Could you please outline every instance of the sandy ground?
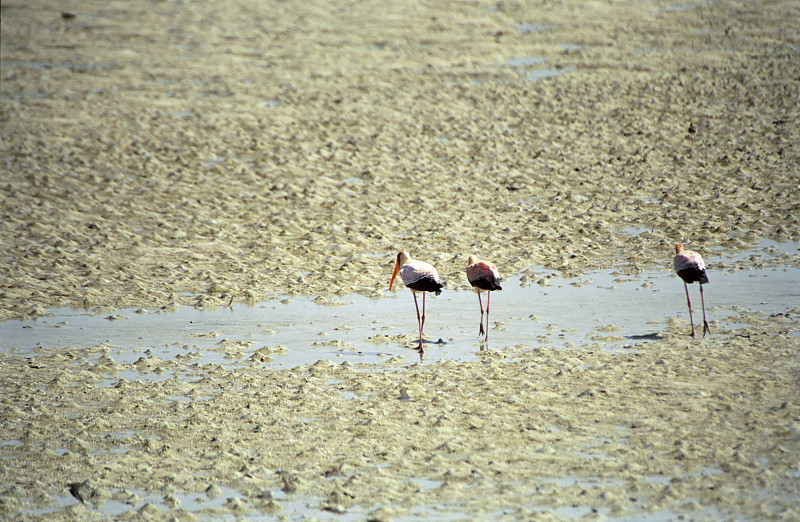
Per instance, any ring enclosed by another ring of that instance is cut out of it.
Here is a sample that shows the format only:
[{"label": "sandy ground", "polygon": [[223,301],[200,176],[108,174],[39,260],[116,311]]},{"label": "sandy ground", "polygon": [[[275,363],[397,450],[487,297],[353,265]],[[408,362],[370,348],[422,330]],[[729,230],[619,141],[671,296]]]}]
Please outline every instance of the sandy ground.
[{"label": "sandy ground", "polygon": [[[280,294],[384,296],[394,257],[400,248],[436,265],[451,290],[465,287],[463,268],[469,252],[494,259],[507,275],[538,264],[568,275],[614,266],[627,273],[668,263],[677,240],[694,249],[743,249],[762,238],[800,240],[800,86],[800,9],[796,2],[385,2],[65,2],[55,9],[46,1],[2,1],[2,92],[0,96],[0,319],[39,317],[55,305],[104,311],[128,307],[220,306],[233,299],[255,303]],[[676,330],[628,355],[510,348],[487,354],[483,363],[442,363],[375,373],[326,364],[290,371],[202,369],[196,383],[182,379],[97,386],[113,368],[100,348],[65,348],[32,358],[1,355],[3,458],[0,514],[15,517],[65,494],[64,482],[79,482],[89,500],[53,517],[101,516],[91,508],[128,489],[171,495],[172,512],[149,505],[139,516],[187,517],[175,495],[233,486],[242,496],[218,509],[230,515],[256,510],[281,515],[284,498],[321,496],[332,507],[388,519],[415,505],[451,502],[464,513],[526,517],[535,505],[605,507],[612,514],[710,509],[758,518],[798,518],[798,313],[768,319],[742,311],[743,328],[692,343]],[[593,487],[546,481],[573,475],[601,480]]]}]

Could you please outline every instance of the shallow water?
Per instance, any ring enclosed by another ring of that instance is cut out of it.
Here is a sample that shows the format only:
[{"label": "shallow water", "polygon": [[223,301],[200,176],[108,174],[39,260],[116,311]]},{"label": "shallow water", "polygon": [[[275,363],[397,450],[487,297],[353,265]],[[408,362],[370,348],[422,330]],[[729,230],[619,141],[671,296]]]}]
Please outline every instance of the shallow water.
[{"label": "shallow water", "polygon": [[[241,502],[243,497],[237,489],[218,486],[214,492],[185,494],[179,493],[165,495],[134,489],[127,489],[111,492],[110,498],[95,506],[99,514],[117,516],[137,511],[148,505],[165,512],[178,508],[191,513],[200,513],[206,510],[223,509]],[[283,516],[291,520],[306,520],[310,517],[320,520],[354,521],[363,520],[368,516],[368,511],[357,505],[349,506],[345,512],[332,511],[324,498],[306,497],[302,499],[294,499],[279,491],[270,491],[266,496],[279,502]],[[470,517],[456,506],[440,505],[429,505],[412,508],[404,515],[392,519],[405,522],[435,519],[440,521],[451,520],[463,520]],[[625,481],[570,476],[559,479],[542,479],[542,486],[597,488],[624,486]],[[577,520],[593,513],[594,509],[586,505],[554,507],[544,506],[530,506],[530,510],[537,513],[551,513],[560,519]],[[52,498],[57,504],[47,508],[28,511],[27,515],[42,516],[79,504],[78,500],[69,495],[59,495]],[[264,520],[264,512],[246,510],[221,518],[235,520]],[[690,513],[691,517],[719,519],[722,515],[716,508],[697,505],[698,509]],[[673,520],[680,515],[670,511],[647,513],[647,519],[659,521]],[[597,512],[610,520],[629,521],[640,520],[641,516],[610,517],[611,508],[598,508]],[[440,487],[441,483],[424,479],[417,479],[421,492]],[[497,512],[488,514],[488,518],[500,518],[508,513]],[[687,503],[691,501],[697,504],[693,499],[687,499]]]},{"label": "shallow water", "polygon": [[[263,365],[280,370],[310,364],[323,359],[339,362],[376,364],[382,366],[420,362],[415,346],[417,324],[411,292],[403,289],[381,300],[358,295],[337,299],[298,297],[277,299],[253,306],[238,303],[211,311],[186,307],[170,312],[145,312],[128,309],[110,314],[93,315],[83,310],[51,309],[52,316],[30,321],[0,322],[0,351],[24,356],[40,354],[53,347],[86,348],[104,344],[108,355],[120,364],[134,363],[141,357],[155,356],[161,359],[194,358],[200,362],[234,366],[245,362],[254,351],[267,347],[268,358]],[[644,272],[637,276],[623,276],[613,270],[598,271],[579,278],[565,279],[552,272],[535,269],[505,280],[503,292],[492,292],[489,344],[478,341],[479,306],[474,291],[444,291],[441,296],[426,298],[425,351],[423,363],[440,360],[478,360],[482,348],[497,349],[512,346],[535,347],[539,345],[569,349],[581,347],[616,351],[657,337],[666,325],[676,321],[690,329],[683,285],[667,265],[661,270]],[[794,265],[769,263],[798,253],[800,243],[762,242],[753,250],[728,256],[707,255],[710,284],[705,286],[706,308],[712,331],[738,326],[727,320],[739,309],[775,314],[800,305],[800,268]],[[171,377],[170,372],[159,374],[132,372],[122,377],[157,381]],[[696,324],[702,321],[698,286],[690,285]],[[733,265],[747,259],[751,269],[738,270]]]},{"label": "shallow water", "polygon": [[548,30],[550,28],[549,26],[535,23],[521,23],[516,26],[517,31],[523,34],[528,34],[540,32]]},{"label": "shallow water", "polygon": [[545,79],[550,77],[568,73],[576,69],[573,68],[532,68],[548,62],[547,57],[533,56],[522,56],[507,60],[506,65],[512,67],[517,68],[524,72],[525,78],[529,81],[536,81]]},{"label": "shallow water", "polygon": [[541,69],[534,69],[530,70],[526,76],[527,81],[536,81],[563,74],[576,70],[573,68],[543,68]]},{"label": "shallow water", "polygon": [[527,67],[541,64],[547,62],[547,58],[540,56],[523,56],[510,59],[506,62],[506,65],[514,67]]}]

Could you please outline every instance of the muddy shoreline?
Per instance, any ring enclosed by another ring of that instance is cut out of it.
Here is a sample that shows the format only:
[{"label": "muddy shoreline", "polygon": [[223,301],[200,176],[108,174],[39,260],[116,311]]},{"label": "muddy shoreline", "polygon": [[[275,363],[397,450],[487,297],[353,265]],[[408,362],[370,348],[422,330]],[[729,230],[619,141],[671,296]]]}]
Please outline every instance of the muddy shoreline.
[{"label": "muddy shoreline", "polygon": [[[74,307],[102,313],[128,308],[170,310],[187,304],[201,309],[299,294],[331,299],[354,293],[373,297],[379,314],[395,254],[401,248],[435,265],[452,290],[467,288],[463,270],[469,253],[491,258],[507,276],[539,265],[566,277],[611,267],[628,276],[669,264],[676,241],[703,252],[744,251],[761,240],[800,241],[800,145],[798,5],[788,1],[667,3],[644,0],[609,4],[489,2],[431,3],[155,2],[143,6],[122,1],[81,3],[3,2],[0,81],[0,320],[41,318],[53,307]],[[157,519],[253,516],[382,519],[462,513],[465,518],[678,515],[700,518],[799,519],[798,310],[773,315],[736,309],[737,328],[724,327],[707,339],[687,340],[683,322],[662,328],[659,338],[621,353],[550,349],[529,338],[482,353],[478,362],[402,365],[390,370],[324,362],[287,371],[263,368],[254,347],[242,348],[251,362],[235,370],[194,360],[145,357],[127,367],[114,362],[103,345],[57,347],[29,357],[0,352],[0,454],[11,463],[0,470],[0,514],[13,519],[104,519],[114,506],[119,517]],[[170,375],[161,381],[114,379],[122,371]],[[189,509],[189,494],[214,507]]]}]

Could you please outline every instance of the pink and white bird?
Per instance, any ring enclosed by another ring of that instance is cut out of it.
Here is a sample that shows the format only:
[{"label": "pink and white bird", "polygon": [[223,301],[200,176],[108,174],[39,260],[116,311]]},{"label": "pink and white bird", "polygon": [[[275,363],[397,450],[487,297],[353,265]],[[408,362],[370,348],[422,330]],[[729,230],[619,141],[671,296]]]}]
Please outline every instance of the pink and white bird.
[{"label": "pink and white bird", "polygon": [[[443,286],[440,281],[439,276],[435,268],[431,265],[422,261],[412,259],[409,253],[405,251],[401,251],[397,255],[396,263],[394,269],[390,282],[390,290],[399,271],[402,280],[406,287],[410,289],[414,298],[417,315],[419,330],[419,344],[417,348],[420,352],[420,357],[424,351],[423,340],[423,331],[425,319],[425,296],[427,292],[433,292],[437,295],[441,294]],[[416,292],[421,292],[423,304],[422,309],[422,314],[420,315]]]},{"label": "pink and white bird", "polygon": [[703,311],[703,336],[710,331],[706,318],[703,291],[703,284],[708,284],[709,282],[704,261],[699,253],[689,250],[685,250],[683,244],[679,243],[675,246],[676,253],[674,260],[674,269],[677,274],[684,282],[690,318],[691,328],[691,336],[695,338],[695,333],[692,315],[692,308],[687,285],[695,282],[699,283],[702,307]]},{"label": "pink and white bird", "polygon": [[[489,316],[490,297],[491,291],[498,290],[502,290],[500,284],[500,276],[495,264],[480,260],[474,255],[470,255],[468,259],[468,265],[466,269],[467,278],[470,283],[475,289],[478,295],[481,312],[481,318],[479,336],[485,335],[484,342],[488,342]],[[483,291],[487,291],[487,305],[485,310],[486,316],[486,328],[484,331],[484,309],[482,304],[481,295]]]}]

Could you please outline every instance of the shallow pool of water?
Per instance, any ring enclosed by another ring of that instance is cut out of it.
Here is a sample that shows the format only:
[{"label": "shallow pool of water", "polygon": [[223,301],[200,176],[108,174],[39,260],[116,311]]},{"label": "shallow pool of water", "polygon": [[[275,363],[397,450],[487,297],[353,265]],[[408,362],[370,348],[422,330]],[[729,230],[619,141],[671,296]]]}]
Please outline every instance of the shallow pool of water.
[{"label": "shallow pool of water", "polygon": [[[243,363],[257,350],[267,347],[265,366],[278,369],[310,364],[322,359],[384,365],[419,362],[419,355],[413,348],[418,331],[412,294],[405,288],[380,300],[359,295],[321,300],[302,296],[269,301],[253,306],[238,303],[211,311],[186,307],[170,312],[137,313],[133,308],[99,316],[75,309],[51,309],[52,316],[30,321],[7,321],[0,324],[0,351],[25,356],[41,354],[54,347],[86,348],[106,344],[107,354],[120,364],[134,363],[141,357],[155,356],[161,359],[192,358],[200,362],[233,366]],[[480,314],[476,294],[470,291],[447,291],[427,298],[425,362],[441,360],[477,360],[482,349],[500,349],[511,346],[601,349],[617,351],[658,337],[668,323],[678,321],[690,329],[683,284],[666,263],[662,269],[625,277],[613,270],[598,271],[579,278],[565,279],[541,268],[505,280],[502,291],[492,293],[489,344],[480,343],[478,336]],[[738,326],[727,319],[742,309],[773,314],[800,306],[800,268],[795,264],[764,263],[798,254],[800,243],[763,242],[753,251],[724,256],[711,253],[708,258],[710,284],[705,287],[706,308],[712,331]],[[698,285],[690,285],[696,323],[702,321]],[[133,374],[124,378],[166,379],[168,374]],[[750,270],[733,269],[735,262],[749,259]]]}]

